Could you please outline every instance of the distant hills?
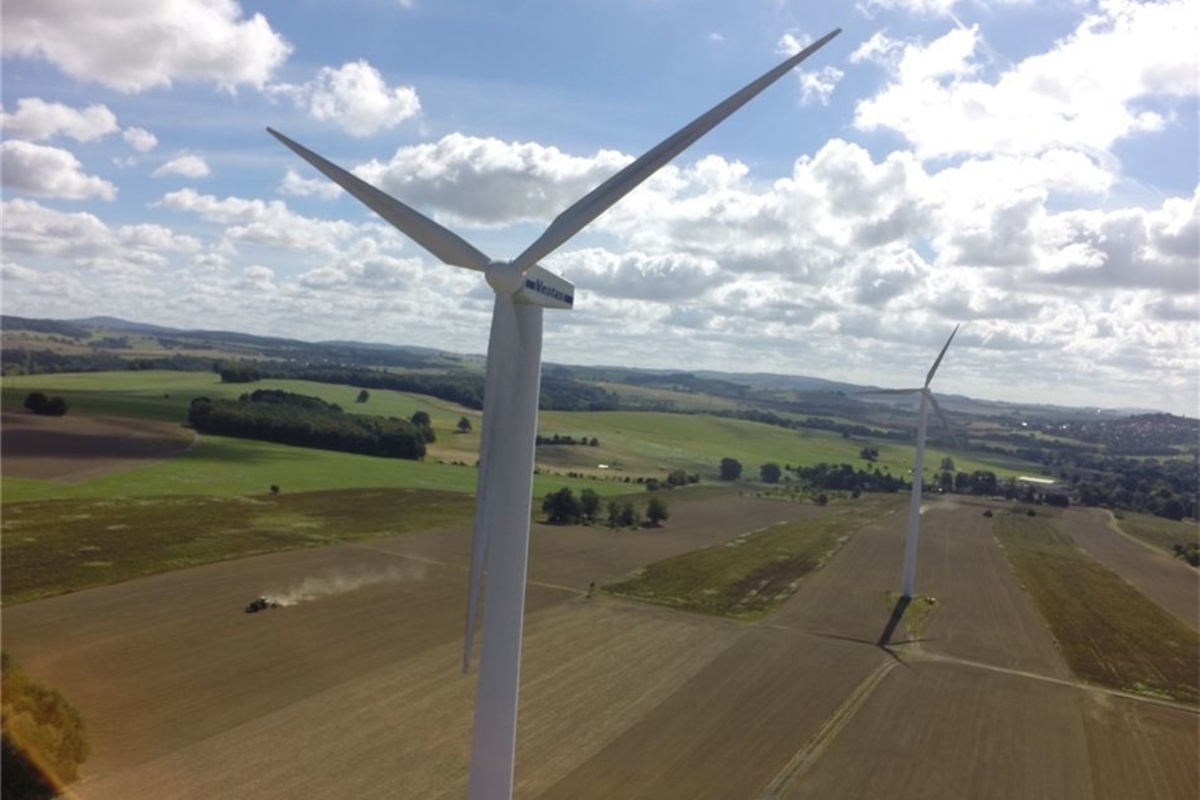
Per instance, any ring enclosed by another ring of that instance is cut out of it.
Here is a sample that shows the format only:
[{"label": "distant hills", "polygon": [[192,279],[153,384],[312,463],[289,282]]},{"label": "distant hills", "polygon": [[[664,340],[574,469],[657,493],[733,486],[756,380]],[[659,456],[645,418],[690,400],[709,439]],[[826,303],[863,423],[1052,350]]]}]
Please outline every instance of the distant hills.
[{"label": "distant hills", "polygon": [[[227,331],[175,328],[126,320],[106,315],[67,320],[35,319],[0,314],[0,329],[7,331],[26,331],[81,340],[90,339],[93,334],[133,334],[203,342],[216,348],[223,344],[244,352],[245,347],[260,348],[262,357],[277,358],[315,357],[323,361],[413,367],[445,367],[456,364],[463,367],[482,362],[482,355],[461,354],[425,347],[340,340],[316,342]],[[664,369],[546,364],[543,372],[580,379],[605,380],[734,398],[750,392],[788,392],[815,397],[824,395],[845,397],[844,402],[908,408],[913,405],[909,397],[851,397],[857,393],[876,388],[808,376],[767,373],[735,373],[711,370],[684,371]],[[1040,417],[1066,416],[1074,419],[1084,413],[1099,420],[1156,412],[1143,409],[1103,409],[981,400],[960,395],[939,395],[944,406],[963,413],[985,416],[1035,414]]]}]

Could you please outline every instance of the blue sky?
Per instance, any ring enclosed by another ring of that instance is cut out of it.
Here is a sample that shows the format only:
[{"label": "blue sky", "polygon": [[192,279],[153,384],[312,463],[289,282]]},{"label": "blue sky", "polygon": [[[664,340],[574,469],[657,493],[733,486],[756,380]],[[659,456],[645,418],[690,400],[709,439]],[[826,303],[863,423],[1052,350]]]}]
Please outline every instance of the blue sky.
[{"label": "blue sky", "polygon": [[166,325],[227,329],[308,339],[352,339],[484,351],[491,296],[480,275],[444,266],[371,216],[264,132],[273,126],[442,222],[497,259],[518,254],[558,212],[649,147],[802,45],[838,26],[845,32],[542,262],[577,285],[576,310],[548,313],[544,358],[554,362],[787,373],[890,386],[918,382],[954,324],[964,325],[936,380],[939,391],[1020,402],[1151,408],[1198,416],[1197,297],[1200,292],[1197,91],[1200,12],[1194,2],[873,0],[852,4],[705,0],[236,2],[232,0],[43,0],[6,3],[3,10],[3,312],[23,316],[71,318],[105,314]]}]

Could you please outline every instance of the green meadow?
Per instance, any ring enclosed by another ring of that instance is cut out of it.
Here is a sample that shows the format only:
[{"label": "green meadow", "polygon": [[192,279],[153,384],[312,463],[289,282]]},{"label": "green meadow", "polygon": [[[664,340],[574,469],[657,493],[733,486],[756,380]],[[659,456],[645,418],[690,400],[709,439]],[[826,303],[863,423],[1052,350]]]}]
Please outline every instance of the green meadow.
[{"label": "green meadow", "polygon": [[[341,405],[346,412],[409,418],[418,410],[430,414],[437,437],[423,462],[380,459],[243,440],[206,437],[185,456],[137,470],[101,477],[77,486],[13,479],[3,480],[4,502],[64,497],[124,496],[187,493],[229,495],[261,492],[274,483],[292,492],[363,486],[401,486],[471,493],[475,483],[474,465],[479,451],[481,413],[437,398],[387,390],[371,390],[367,403],[357,403],[358,388],[295,380],[265,380],[251,384],[226,384],[211,372],[139,371],[51,374],[6,378],[0,397],[4,410],[19,410],[26,393],[36,390],[65,397],[73,414],[130,417],[182,423],[193,397],[234,398],[254,389],[276,389],[310,395]],[[887,441],[849,439],[833,432],[787,428],[702,414],[624,411],[606,412],[541,412],[539,430],[545,437],[558,434],[599,439],[599,447],[543,446],[538,448],[539,475],[535,488],[536,496],[565,484],[577,490],[590,485],[603,495],[628,491],[624,480],[662,476],[678,468],[714,481],[721,458],[732,457],[743,463],[743,479],[756,480],[760,465],[770,462],[807,466],[825,462],[870,467],[858,454],[868,444],[880,448],[876,468],[907,476],[911,468],[912,445]],[[926,474],[933,474],[943,455],[951,455],[959,471],[990,469],[1002,477],[1023,473],[1022,467],[981,461],[961,454],[929,449]],[[473,425],[470,433],[457,432],[458,421],[465,416]],[[569,472],[605,480],[587,481],[565,477]]]}]

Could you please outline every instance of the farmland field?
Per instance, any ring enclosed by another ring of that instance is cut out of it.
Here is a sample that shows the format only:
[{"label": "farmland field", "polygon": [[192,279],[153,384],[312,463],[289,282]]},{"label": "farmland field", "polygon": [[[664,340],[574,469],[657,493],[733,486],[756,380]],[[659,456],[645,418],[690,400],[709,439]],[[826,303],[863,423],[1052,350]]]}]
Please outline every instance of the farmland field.
[{"label": "farmland field", "polygon": [[[1141,797],[1181,800],[1195,796],[1196,714],[1103,694],[1073,683],[1043,631],[1025,629],[1034,613],[994,570],[1005,561],[976,505],[932,500],[927,511],[918,587],[939,599],[917,642],[897,637],[888,653],[876,645],[897,579],[905,516],[895,512],[860,529],[773,614],[750,623],[608,598],[585,598],[588,581],[610,582],[646,565],[783,521],[823,520],[832,510],[747,497],[672,493],[672,518],[663,530],[624,531],[534,526],[517,759],[517,797],[743,798],[816,796],[863,797],[886,785],[891,797]],[[469,531],[463,527],[221,562],[3,609],[5,646],[30,672],[60,688],[82,708],[95,748],[75,792],[85,800],[120,798],[462,797],[465,787],[474,681],[459,671]],[[241,608],[258,594],[294,597],[296,605],[249,616]]]},{"label": "farmland field", "polygon": [[[1183,561],[1123,535],[1115,526],[1108,512],[1095,509],[1073,509],[1063,515],[1062,524],[1065,531],[1085,550],[1102,564],[1116,573],[1161,607],[1185,622],[1194,629],[1200,630],[1200,572]],[[1160,522],[1171,523],[1168,519]]]},{"label": "farmland field", "polygon": [[1076,675],[1080,678],[1122,690],[1172,698],[1191,703],[1200,701],[1200,634],[1158,606],[1081,550],[1049,519],[1006,514],[996,517],[996,533],[1015,572],[1029,592]]},{"label": "farmland field", "polygon": [[[1163,599],[1150,563],[1184,568],[1073,510],[1053,520],[1005,516],[1003,502],[929,496],[924,502],[916,600],[898,621],[893,615],[906,525],[901,494],[814,505],[770,499],[708,480],[722,456],[737,457],[754,476],[760,463],[861,462],[862,441],[711,416],[618,412],[545,412],[541,432],[599,437],[600,447],[543,446],[537,454],[543,469],[598,474],[608,481],[536,475],[535,498],[564,485],[614,496],[639,488],[611,478],[700,470],[701,485],[663,493],[672,515],[659,529],[532,525],[516,778],[517,798],[919,798],[1006,797],[1194,799],[1200,790],[1197,710],[1164,695],[1194,701],[1173,655],[1197,652],[1194,629],[1177,641],[1162,609],[1187,598]],[[216,383],[207,373],[140,373],[5,379],[5,409],[33,387],[67,396],[73,411],[64,419],[4,421],[3,647],[34,676],[62,690],[84,713],[94,751],[74,789],[79,798],[449,798],[464,796],[476,679],[460,671],[474,476],[474,462],[479,415],[451,404],[381,390],[355,405],[355,389],[294,381],[253,384],[320,396],[354,412],[432,415],[440,438],[424,462],[380,459],[204,435],[195,443],[178,422],[192,391],[233,397],[251,387]],[[1175,676],[1161,685],[1133,671],[1105,685],[1080,666],[1065,631],[1096,631],[1086,616],[1043,617],[1044,592],[1068,586],[1122,635],[1098,641],[1107,661]],[[77,438],[37,474],[13,468],[46,452],[9,434],[25,423]],[[621,584],[679,600],[648,604],[588,591],[592,585]],[[912,448],[886,441],[878,463],[906,475]],[[85,466],[79,441],[106,436],[112,462]],[[1094,571],[1067,532],[1130,583]],[[1127,617],[1149,622],[1159,641],[1121,633]],[[246,603],[263,594],[283,605],[261,614],[245,614]],[[993,468],[952,453],[958,470]],[[466,435],[449,432],[464,414],[476,430]]]}]

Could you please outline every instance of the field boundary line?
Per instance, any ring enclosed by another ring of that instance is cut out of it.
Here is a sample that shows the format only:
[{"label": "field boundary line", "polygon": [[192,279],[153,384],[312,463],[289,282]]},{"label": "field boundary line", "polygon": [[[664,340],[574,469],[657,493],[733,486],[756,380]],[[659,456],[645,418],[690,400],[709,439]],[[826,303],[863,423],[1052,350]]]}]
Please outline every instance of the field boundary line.
[{"label": "field boundary line", "polygon": [[868,674],[804,745],[775,776],[759,796],[759,800],[779,800],[797,779],[817,760],[827,747],[863,706],[883,679],[899,662],[892,659],[884,659],[872,672]]},{"label": "field boundary line", "polygon": [[946,663],[1055,684],[1088,692],[1098,693],[1167,708],[1200,716],[1200,707],[1176,701],[1135,693],[1078,680],[1071,680],[1038,673],[995,665],[922,650],[914,653],[913,661]]}]

